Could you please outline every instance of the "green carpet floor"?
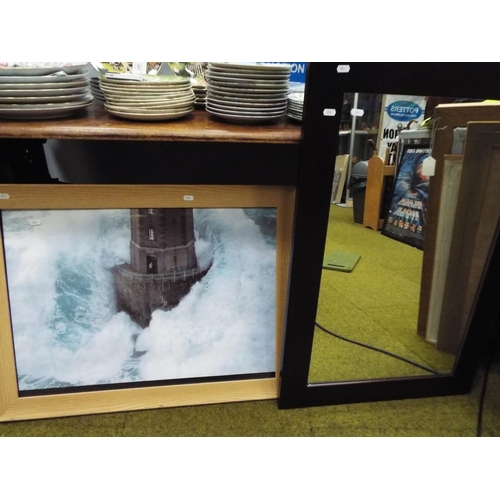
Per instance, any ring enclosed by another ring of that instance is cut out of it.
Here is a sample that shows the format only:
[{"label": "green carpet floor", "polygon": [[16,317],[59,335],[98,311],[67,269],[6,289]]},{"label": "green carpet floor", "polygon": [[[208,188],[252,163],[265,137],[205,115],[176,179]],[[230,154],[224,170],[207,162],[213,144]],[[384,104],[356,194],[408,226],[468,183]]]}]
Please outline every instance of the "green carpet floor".
[{"label": "green carpet floor", "polygon": [[[472,392],[466,395],[332,406],[279,411],[275,400],[185,407],[17,422],[0,423],[0,437],[72,436],[91,437],[160,437],[287,436],[291,437],[448,436],[475,436],[484,369],[476,377]],[[387,238],[360,225],[352,225],[352,211],[335,207],[331,212],[340,227],[343,223],[357,234],[350,243],[329,239],[326,250],[353,251],[352,241],[359,242],[361,258],[352,274],[326,270],[317,317],[325,326],[367,342],[377,340],[377,345],[442,370],[448,370],[453,360],[441,354],[414,333],[415,309],[407,316],[400,310],[416,298],[422,252]],[[332,338],[320,331],[315,339],[311,377],[321,380],[332,380],[422,373],[410,365]],[[500,436],[500,358],[490,370],[482,420],[482,436]],[[368,277],[370,293],[347,284],[361,277],[362,273]],[[382,261],[378,256],[382,247],[389,247],[389,253]],[[379,281],[384,274],[391,283]],[[400,292],[394,293],[394,285],[399,286]],[[384,302],[380,308],[377,301]]]},{"label": "green carpet floor", "polygon": [[[361,258],[351,273],[323,270],[317,316],[317,322],[327,329],[343,336],[390,352],[441,373],[451,373],[455,357],[441,352],[416,333],[423,252],[410,246],[390,238],[354,222],[352,208],[342,208],[332,204],[325,251],[325,256],[334,250],[359,254]],[[339,340],[317,328],[315,333],[309,382],[321,382],[421,375],[429,374],[419,368],[383,354]]]},{"label": "green carpet floor", "polygon": [[[472,392],[466,395],[332,406],[289,410],[279,410],[275,401],[247,402],[141,411],[7,423],[0,423],[0,436],[23,437],[55,436],[74,437],[235,437],[357,437],[383,436],[416,437],[472,437],[476,435],[476,431],[482,376],[482,371],[478,376]],[[500,436],[500,363],[496,363],[490,374],[484,407],[482,436]]]}]

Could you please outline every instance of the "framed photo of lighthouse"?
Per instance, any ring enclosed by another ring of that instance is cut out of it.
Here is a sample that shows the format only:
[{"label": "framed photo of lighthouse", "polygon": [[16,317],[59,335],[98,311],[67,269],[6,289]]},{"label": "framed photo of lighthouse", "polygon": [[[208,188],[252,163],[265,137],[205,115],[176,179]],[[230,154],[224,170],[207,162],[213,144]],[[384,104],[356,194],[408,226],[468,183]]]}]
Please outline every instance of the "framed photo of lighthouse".
[{"label": "framed photo of lighthouse", "polygon": [[289,187],[270,186],[44,185],[4,185],[0,187],[1,243],[2,263],[0,274],[0,421],[197,404],[277,398],[277,392],[292,226],[294,190]]}]

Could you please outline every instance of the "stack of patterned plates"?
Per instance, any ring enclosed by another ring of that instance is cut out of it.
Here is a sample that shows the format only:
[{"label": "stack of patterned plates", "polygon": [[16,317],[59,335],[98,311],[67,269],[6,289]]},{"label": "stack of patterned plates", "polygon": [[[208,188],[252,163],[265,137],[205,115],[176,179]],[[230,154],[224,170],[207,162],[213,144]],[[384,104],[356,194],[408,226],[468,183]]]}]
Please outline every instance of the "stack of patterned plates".
[{"label": "stack of patterned plates", "polygon": [[173,74],[177,76],[188,77],[192,85],[193,90],[196,96],[195,107],[205,109],[207,85],[205,78],[206,62],[168,62],[169,68]]},{"label": "stack of patterned plates", "polygon": [[125,62],[93,62],[92,65],[99,74],[114,73],[126,73],[131,74],[136,72],[141,74],[156,75],[160,71],[162,64],[161,62],[147,62],[143,63]]},{"label": "stack of patterned plates", "polygon": [[105,101],[105,97],[103,92],[100,88],[99,82],[99,78],[97,77],[92,77],[90,80],[90,85],[91,91],[95,99],[102,103],[106,102]]},{"label": "stack of patterned plates", "polygon": [[100,76],[100,86],[105,98],[105,107],[111,114],[126,119],[146,121],[159,121],[170,120],[182,117],[193,111],[196,98],[189,79],[170,75],[118,75],[108,74]]},{"label": "stack of patterned plates", "polygon": [[288,105],[287,116],[293,119],[298,121],[302,121],[303,112],[303,108],[304,94],[302,93],[291,93],[288,97]]},{"label": "stack of patterned plates", "polygon": [[83,69],[87,63],[30,63],[0,63],[0,118],[7,119],[36,119],[59,118],[69,116],[93,103],[93,99],[87,74]]},{"label": "stack of patterned plates", "polygon": [[223,120],[239,123],[252,123],[276,120],[286,115],[288,102],[287,98],[291,66],[283,64],[235,63],[210,62],[205,75],[207,82],[207,95],[206,110],[212,115]]}]

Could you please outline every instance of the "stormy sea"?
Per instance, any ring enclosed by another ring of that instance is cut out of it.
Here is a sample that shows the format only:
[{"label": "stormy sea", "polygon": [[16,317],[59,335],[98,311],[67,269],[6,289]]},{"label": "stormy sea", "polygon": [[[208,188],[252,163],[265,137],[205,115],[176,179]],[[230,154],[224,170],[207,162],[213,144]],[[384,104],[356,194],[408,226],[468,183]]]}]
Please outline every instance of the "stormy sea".
[{"label": "stormy sea", "polygon": [[214,259],[210,270],[171,311],[155,310],[148,328],[141,328],[125,312],[117,310],[113,268],[130,261],[130,212],[126,210],[84,210],[2,211],[2,220],[10,307],[19,390],[26,391],[100,385],[210,377],[261,374],[275,371],[276,210],[272,209],[194,209],[196,252],[200,267]]}]

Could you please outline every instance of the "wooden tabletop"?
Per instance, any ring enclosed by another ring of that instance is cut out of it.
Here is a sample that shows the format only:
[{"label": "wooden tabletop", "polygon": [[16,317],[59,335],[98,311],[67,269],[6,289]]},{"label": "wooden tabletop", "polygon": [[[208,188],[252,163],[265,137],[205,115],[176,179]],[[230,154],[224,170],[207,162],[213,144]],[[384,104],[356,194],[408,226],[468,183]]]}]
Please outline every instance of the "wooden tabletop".
[{"label": "wooden tabletop", "polygon": [[287,117],[282,118],[276,122],[246,125],[225,122],[217,119],[204,110],[196,110],[182,118],[170,121],[151,122],[133,121],[119,118],[108,113],[100,103],[94,102],[91,106],[70,117],[58,119],[32,120],[10,120],[0,119],[0,138],[47,139],[125,140],[184,141],[270,143],[299,143],[301,136],[301,126]]}]

